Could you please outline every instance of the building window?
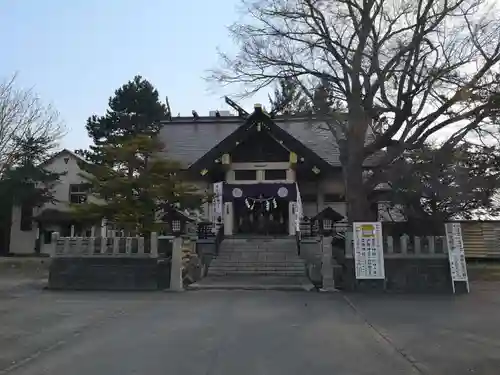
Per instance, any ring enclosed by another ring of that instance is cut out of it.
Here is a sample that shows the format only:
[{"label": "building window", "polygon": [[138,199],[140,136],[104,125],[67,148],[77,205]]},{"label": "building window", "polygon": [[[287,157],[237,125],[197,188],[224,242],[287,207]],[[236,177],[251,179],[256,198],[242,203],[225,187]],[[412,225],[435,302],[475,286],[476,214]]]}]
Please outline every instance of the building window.
[{"label": "building window", "polygon": [[255,170],[234,170],[234,179],[237,180],[256,180],[257,175],[257,171]]},{"label": "building window", "polygon": [[89,188],[87,184],[72,184],[74,185],[70,185],[70,195],[69,199],[70,203],[75,204],[81,204],[86,202],[87,200],[88,188]]},{"label": "building window", "polygon": [[31,231],[32,229],[33,215],[33,208],[31,204],[29,204],[23,203],[21,207],[20,229],[22,231]]},{"label": "building window", "polygon": [[345,197],[343,195],[339,194],[325,194],[324,197],[324,201],[327,202],[343,202],[345,201]]},{"label": "building window", "polygon": [[264,171],[265,175],[265,180],[286,180],[287,178],[287,170],[284,170],[274,169],[272,170],[266,170]]}]

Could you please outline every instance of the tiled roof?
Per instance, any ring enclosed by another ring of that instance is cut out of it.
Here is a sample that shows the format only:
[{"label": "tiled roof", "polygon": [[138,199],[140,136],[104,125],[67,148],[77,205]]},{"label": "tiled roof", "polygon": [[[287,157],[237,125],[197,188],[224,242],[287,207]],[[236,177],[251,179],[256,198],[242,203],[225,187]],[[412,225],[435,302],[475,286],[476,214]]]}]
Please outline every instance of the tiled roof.
[{"label": "tiled roof", "polygon": [[[219,118],[209,117],[201,117],[195,121],[191,118],[173,118],[173,121],[165,122],[160,132],[160,139],[165,144],[168,157],[181,161],[187,168],[233,132],[240,126],[244,124],[245,120],[238,117],[223,117]],[[273,120],[279,127],[286,131],[323,159],[333,166],[340,166],[339,149],[331,132],[318,126],[314,119],[308,118],[278,118]],[[369,159],[365,162],[366,166],[373,165],[374,161]]]}]

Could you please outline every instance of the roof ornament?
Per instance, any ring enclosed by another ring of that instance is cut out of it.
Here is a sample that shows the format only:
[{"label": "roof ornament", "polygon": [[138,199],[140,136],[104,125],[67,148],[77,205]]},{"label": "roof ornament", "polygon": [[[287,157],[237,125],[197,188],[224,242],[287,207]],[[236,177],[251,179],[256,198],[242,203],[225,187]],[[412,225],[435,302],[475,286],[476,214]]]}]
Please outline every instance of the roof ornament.
[{"label": "roof ornament", "polygon": [[198,113],[194,110],[192,110],[192,113],[194,120],[198,120],[199,118],[199,117]]},{"label": "roof ornament", "polygon": [[228,97],[226,95],[225,100],[225,102],[234,109],[238,112],[238,116],[242,118],[245,118],[249,116],[249,113],[247,112],[240,106],[235,102]]}]

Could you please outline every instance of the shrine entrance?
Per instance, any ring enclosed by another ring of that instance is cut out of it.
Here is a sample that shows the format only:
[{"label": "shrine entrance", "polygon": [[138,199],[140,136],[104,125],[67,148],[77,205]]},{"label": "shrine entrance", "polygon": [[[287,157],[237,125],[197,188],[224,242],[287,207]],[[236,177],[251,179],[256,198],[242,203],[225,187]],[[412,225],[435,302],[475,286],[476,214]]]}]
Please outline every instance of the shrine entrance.
[{"label": "shrine entrance", "polygon": [[288,235],[289,229],[289,201],[281,198],[266,198],[261,195],[258,197],[250,197],[235,199],[233,200],[234,214],[234,234],[253,235]]}]

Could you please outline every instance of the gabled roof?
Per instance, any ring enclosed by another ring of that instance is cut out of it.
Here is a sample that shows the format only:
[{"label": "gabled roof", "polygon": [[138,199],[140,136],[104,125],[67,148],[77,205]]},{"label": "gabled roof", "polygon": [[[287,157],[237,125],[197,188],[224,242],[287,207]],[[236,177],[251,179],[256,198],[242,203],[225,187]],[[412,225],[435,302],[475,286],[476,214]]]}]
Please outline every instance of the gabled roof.
[{"label": "gabled roof", "polygon": [[315,153],[308,147],[289,133],[280,127],[267,115],[259,108],[255,108],[257,109],[247,118],[245,122],[219,143],[213,147],[189,167],[191,169],[202,169],[212,165],[215,159],[219,158],[225,153],[230,152],[235,148],[237,144],[245,141],[251,134],[255,134],[259,131],[266,132],[278,141],[283,142],[283,146],[294,152],[299,156],[305,158],[307,162],[311,163],[322,169],[332,168],[333,166]]},{"label": "gabled roof", "polygon": [[[235,116],[221,117],[201,117],[195,120],[191,117],[182,117],[174,118],[170,121],[165,121],[160,132],[160,139],[166,146],[164,154],[183,163],[187,169],[241,127],[255,119],[255,113],[244,119]],[[314,153],[318,157],[333,167],[341,167],[339,148],[331,132],[319,126],[321,119],[310,116],[287,116],[271,119],[263,113],[263,118],[259,121],[264,121],[274,129],[278,128],[283,131],[275,130],[277,132],[290,136]],[[375,166],[377,158],[370,158],[365,161],[365,166]]]},{"label": "gabled roof", "polygon": [[51,163],[56,159],[65,155],[67,155],[79,161],[86,163],[89,163],[84,158],[77,154],[67,149],[60,150],[62,151],[57,152],[48,159],[41,164],[41,166],[45,166]]}]

